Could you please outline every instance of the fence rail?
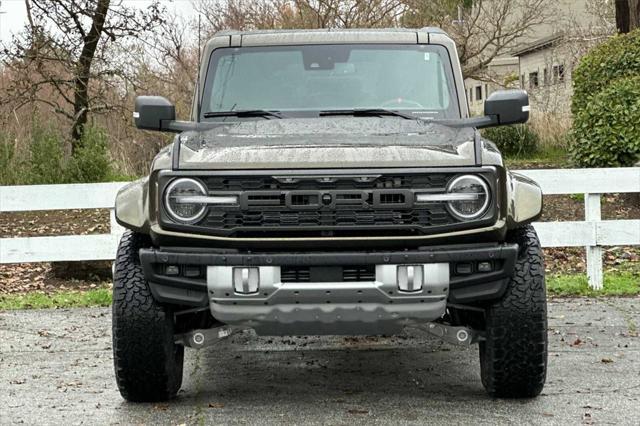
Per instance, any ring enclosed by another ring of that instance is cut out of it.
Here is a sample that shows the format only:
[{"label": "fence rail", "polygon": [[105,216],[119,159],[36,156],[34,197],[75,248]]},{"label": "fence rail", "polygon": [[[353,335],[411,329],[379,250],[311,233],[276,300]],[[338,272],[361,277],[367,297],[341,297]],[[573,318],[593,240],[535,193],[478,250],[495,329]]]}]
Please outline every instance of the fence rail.
[{"label": "fence rail", "polygon": [[[601,288],[603,284],[602,261],[603,246],[640,245],[640,220],[601,220],[601,195],[609,193],[640,193],[640,168],[527,170],[515,171],[531,178],[539,183],[545,195],[572,194],[584,194],[585,210],[585,221],[545,222],[533,223],[544,247],[585,247],[587,255],[587,273],[590,285],[595,288]],[[123,228],[116,223],[114,215],[114,202],[117,191],[127,183],[100,183],[94,184],[19,186],[0,187],[0,212],[13,212],[47,210],[88,209],[110,209],[111,234],[7,238],[0,239],[0,263],[13,263],[100,260],[113,260]]]}]

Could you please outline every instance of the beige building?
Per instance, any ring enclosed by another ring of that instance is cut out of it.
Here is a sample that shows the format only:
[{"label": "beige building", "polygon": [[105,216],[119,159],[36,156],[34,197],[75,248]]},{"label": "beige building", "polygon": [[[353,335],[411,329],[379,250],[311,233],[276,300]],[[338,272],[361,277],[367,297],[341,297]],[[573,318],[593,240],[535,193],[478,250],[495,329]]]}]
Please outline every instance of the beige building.
[{"label": "beige building", "polygon": [[582,55],[595,43],[611,34],[614,29],[613,22],[608,22],[604,10],[610,3],[606,0],[560,0],[555,4],[556,12],[553,21],[537,27],[533,33],[530,41],[517,48],[507,57],[496,58],[487,68],[487,79],[483,81],[466,78],[465,83],[472,114],[482,114],[484,101],[493,91],[505,88],[521,87],[529,92],[533,111],[558,113],[562,114],[569,113],[572,93],[572,72]]},{"label": "beige building", "polygon": [[541,39],[512,53],[519,61],[519,86],[529,92],[531,105],[534,111],[566,113],[570,110],[572,91],[572,72],[577,63],[578,58],[574,56],[562,34],[555,34]]},{"label": "beige building", "polygon": [[483,81],[469,78],[465,80],[466,91],[471,113],[474,115],[481,115],[483,111],[485,99],[494,91],[509,87],[517,87],[517,78],[519,70],[519,62],[517,57],[503,57],[495,59],[488,65],[486,75],[489,77]]}]

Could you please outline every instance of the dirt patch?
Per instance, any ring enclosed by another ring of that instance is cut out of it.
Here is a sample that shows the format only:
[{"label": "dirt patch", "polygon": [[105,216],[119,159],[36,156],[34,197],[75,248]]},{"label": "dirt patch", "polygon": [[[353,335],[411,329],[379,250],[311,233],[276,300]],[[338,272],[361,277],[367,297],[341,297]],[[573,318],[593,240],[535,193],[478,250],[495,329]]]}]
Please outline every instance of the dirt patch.
[{"label": "dirt patch", "polygon": [[101,209],[90,209],[86,210],[60,210],[2,213],[0,217],[0,238],[43,236],[100,234],[106,234],[110,232],[110,226],[109,211]]},{"label": "dirt patch", "polygon": [[96,274],[92,277],[85,279],[66,279],[56,276],[51,263],[24,263],[22,264],[16,264],[0,265],[0,294],[19,293],[24,293],[34,291],[39,291],[50,292],[62,290],[84,290],[94,288],[103,285],[105,280],[100,275]]},{"label": "dirt patch", "polygon": [[[548,222],[555,221],[580,221],[584,220],[584,199],[583,195],[548,195],[544,197],[544,207],[543,214],[540,220]],[[608,194],[601,197],[602,220],[640,219],[640,200],[637,199],[636,194]]]}]

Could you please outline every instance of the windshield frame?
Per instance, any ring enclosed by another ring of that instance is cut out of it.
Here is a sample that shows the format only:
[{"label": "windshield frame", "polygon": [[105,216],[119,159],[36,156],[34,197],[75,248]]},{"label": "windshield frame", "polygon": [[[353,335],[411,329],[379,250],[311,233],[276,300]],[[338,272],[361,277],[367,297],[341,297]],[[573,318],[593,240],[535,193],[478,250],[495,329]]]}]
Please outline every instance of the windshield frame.
[{"label": "windshield frame", "polygon": [[[454,69],[449,50],[445,46],[438,44],[398,43],[324,43],[312,45],[304,44],[234,47],[218,47],[211,52],[207,65],[205,79],[198,104],[197,122],[261,120],[265,118],[255,117],[228,117],[205,118],[205,113],[209,112],[205,105],[209,105],[212,95],[212,89],[218,64],[222,57],[238,51],[281,51],[302,48],[308,46],[343,47],[400,50],[411,50],[426,49],[439,55],[441,59],[448,92],[449,104],[445,117],[436,117],[439,119],[459,119],[463,117],[463,111],[457,88],[458,83],[455,78]],[[320,118],[323,109],[307,109],[301,110],[283,109],[282,112],[286,114],[286,118]],[[434,111],[427,109],[422,110],[415,108],[388,108],[389,110],[409,114],[416,115],[416,119],[432,119],[437,118],[428,113]],[[416,111],[424,113],[415,114]]]}]

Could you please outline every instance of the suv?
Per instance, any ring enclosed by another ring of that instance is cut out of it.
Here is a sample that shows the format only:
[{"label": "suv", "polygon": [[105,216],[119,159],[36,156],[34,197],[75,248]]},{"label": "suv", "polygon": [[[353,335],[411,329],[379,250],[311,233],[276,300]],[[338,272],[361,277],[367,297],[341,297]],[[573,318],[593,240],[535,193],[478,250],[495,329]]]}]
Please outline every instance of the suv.
[{"label": "suv", "polygon": [[116,199],[116,219],[125,229],[115,261],[113,297],[113,344],[116,379],[123,398],[133,401],[158,401],[174,397],[182,384],[184,347],[201,348],[248,327],[260,335],[393,335],[411,327],[425,330],[448,342],[463,345],[478,343],[482,383],[490,395],[497,397],[533,397],[540,393],[545,382],[547,355],[545,272],[539,241],[530,223],[542,213],[542,194],[535,182],[506,170],[499,149],[479,133],[480,128],[526,122],[530,113],[525,91],[498,91],[487,98],[483,117],[470,117],[455,43],[440,29],[424,29],[221,32],[208,41],[204,50],[189,121],[176,121],[174,105],[162,97],[143,96],[136,99],[134,117],[137,128],[177,133],[172,144],[160,151],[152,163],[150,175],[123,187]]}]

